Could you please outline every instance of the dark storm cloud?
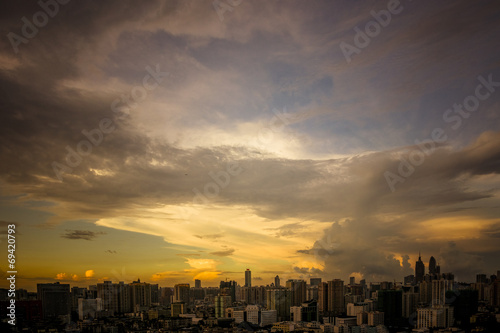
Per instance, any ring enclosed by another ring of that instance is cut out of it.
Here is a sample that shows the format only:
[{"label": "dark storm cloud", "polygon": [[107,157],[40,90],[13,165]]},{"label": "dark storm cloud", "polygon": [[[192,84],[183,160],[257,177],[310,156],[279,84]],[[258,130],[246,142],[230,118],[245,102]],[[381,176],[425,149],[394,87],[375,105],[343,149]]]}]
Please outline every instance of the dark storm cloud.
[{"label": "dark storm cloud", "polygon": [[103,232],[96,232],[85,230],[66,230],[66,233],[61,235],[62,238],[77,240],[80,239],[87,240],[89,241],[94,239],[100,235],[106,234]]}]

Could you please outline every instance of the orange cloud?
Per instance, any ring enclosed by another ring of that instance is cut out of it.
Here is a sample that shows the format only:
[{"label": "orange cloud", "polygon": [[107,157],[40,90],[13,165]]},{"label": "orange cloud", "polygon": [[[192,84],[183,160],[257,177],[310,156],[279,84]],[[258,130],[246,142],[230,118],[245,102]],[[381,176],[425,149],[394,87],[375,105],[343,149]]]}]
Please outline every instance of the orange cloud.
[{"label": "orange cloud", "polygon": [[60,280],[71,280],[78,281],[79,279],[78,275],[74,274],[61,273],[57,273],[55,279]]}]

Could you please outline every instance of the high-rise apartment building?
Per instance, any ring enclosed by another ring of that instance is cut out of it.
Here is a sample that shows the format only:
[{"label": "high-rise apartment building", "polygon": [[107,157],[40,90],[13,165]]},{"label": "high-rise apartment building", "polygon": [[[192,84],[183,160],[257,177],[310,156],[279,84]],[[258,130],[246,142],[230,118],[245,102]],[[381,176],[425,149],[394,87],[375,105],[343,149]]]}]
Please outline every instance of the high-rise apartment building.
[{"label": "high-rise apartment building", "polygon": [[148,283],[142,283],[138,280],[130,283],[130,296],[131,304],[134,310],[134,312],[142,307],[150,307],[152,302],[151,301],[151,285]]},{"label": "high-rise apartment building", "polygon": [[290,316],[290,311],[292,295],[290,290],[283,288],[276,288],[272,289],[269,289],[266,291],[267,295],[266,299],[267,301],[267,309],[272,310],[277,310],[277,316],[279,321],[287,320]]},{"label": "high-rise apartment building", "polygon": [[215,296],[215,317],[217,318],[221,318],[225,316],[225,309],[231,306],[231,296],[223,295],[217,295],[219,296]]},{"label": "high-rise apartment building", "polygon": [[437,305],[445,305],[446,301],[446,292],[450,290],[453,290],[453,281],[449,280],[442,279],[440,280],[433,280],[432,283],[432,299],[431,304],[432,306]]},{"label": "high-rise apartment building", "polygon": [[173,301],[176,302],[184,302],[187,306],[190,302],[190,285],[186,283],[187,284],[178,284],[174,285],[174,294]]},{"label": "high-rise apartment building", "polygon": [[384,317],[387,325],[393,323],[402,318],[402,314],[403,290],[379,290],[378,293],[377,310],[384,313]]},{"label": "high-rise apartment building", "polygon": [[319,285],[322,281],[322,279],[320,278],[310,278],[310,286],[319,286]]},{"label": "high-rise apartment building", "polygon": [[124,313],[133,312],[133,307],[131,303],[130,285],[123,283],[125,282],[113,283],[110,281],[105,281],[102,283],[97,283],[97,298],[102,298],[102,304],[103,310],[111,314]]},{"label": "high-rise apartment building", "polygon": [[62,315],[69,315],[71,307],[70,288],[70,284],[61,284],[58,282],[54,283],[42,284],[37,284],[37,296],[38,300],[42,301],[43,315],[45,319],[49,318],[53,318]]},{"label": "high-rise apartment building", "polygon": [[290,290],[292,295],[291,306],[298,306],[305,301],[306,301],[306,290],[307,292],[306,282],[303,280],[288,280],[286,283],[286,288]]},{"label": "high-rise apartment building", "polygon": [[245,274],[245,285],[243,286],[247,287],[251,287],[251,271],[248,269],[246,269]]},{"label": "high-rise apartment building", "polygon": [[331,315],[335,316],[339,316],[345,313],[344,290],[344,282],[339,279],[335,279],[331,281],[328,281],[328,310]]},{"label": "high-rise apartment building", "polygon": [[328,283],[326,282],[321,282],[318,287],[318,310],[320,313],[324,313],[329,311],[328,304]]},{"label": "high-rise apartment building", "polygon": [[410,292],[404,292],[403,295],[402,313],[403,317],[408,318],[416,311],[420,298],[420,294],[412,291],[408,291]]},{"label": "high-rise apartment building", "polygon": [[445,305],[436,306],[427,308],[421,308],[417,309],[417,328],[444,328],[449,327],[453,325],[454,318],[453,313],[453,308],[449,306]]}]

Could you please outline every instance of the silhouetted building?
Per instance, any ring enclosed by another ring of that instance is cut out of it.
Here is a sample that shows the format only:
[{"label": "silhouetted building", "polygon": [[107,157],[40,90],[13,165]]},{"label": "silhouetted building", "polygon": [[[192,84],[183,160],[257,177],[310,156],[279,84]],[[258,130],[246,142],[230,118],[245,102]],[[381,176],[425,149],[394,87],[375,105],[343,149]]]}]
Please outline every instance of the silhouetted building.
[{"label": "silhouetted building", "polygon": [[174,285],[174,293],[173,302],[184,302],[186,306],[191,303],[190,302],[190,285],[188,284],[178,284]]},{"label": "silhouetted building", "polygon": [[224,317],[225,313],[225,309],[231,306],[231,296],[224,295],[220,295],[215,297],[215,317],[218,318]]},{"label": "silhouetted building", "polygon": [[486,274],[477,274],[476,277],[476,283],[487,283],[487,278]]},{"label": "silhouetted building", "polygon": [[415,282],[415,276],[413,275],[409,275],[404,277],[404,283],[405,285],[414,284]]},{"label": "silhouetted building", "polygon": [[251,271],[248,269],[246,269],[245,274],[245,285],[243,286],[247,287],[251,287]]},{"label": "silhouetted building", "polygon": [[436,261],[434,257],[432,256],[431,255],[429,262],[429,274],[436,274]]},{"label": "silhouetted building", "polygon": [[272,289],[268,289],[266,292],[267,294],[267,309],[272,310],[276,310],[277,312],[278,321],[288,320],[290,316],[291,299],[292,299],[291,295],[291,291],[284,288],[276,288]]},{"label": "silhouetted building", "polygon": [[305,300],[306,302],[306,282],[303,280],[288,280],[286,283],[286,288],[288,288],[291,292],[292,298],[291,302],[291,306],[300,306]]},{"label": "silhouetted building", "polygon": [[500,306],[500,279],[497,278],[496,281],[491,284],[490,289],[490,302],[491,306],[497,307]]},{"label": "silhouetted building", "polygon": [[130,284],[130,293],[131,305],[134,311],[143,307],[150,307],[152,302],[151,297],[152,289],[150,283],[141,283],[139,278],[139,281],[135,281]]},{"label": "silhouetted building", "polygon": [[310,278],[310,286],[319,286],[319,285],[322,281],[322,279],[320,278]]},{"label": "silhouetted building", "polygon": [[277,274],[274,280],[274,286],[276,287],[280,287],[280,279],[278,275]]},{"label": "silhouetted building", "polygon": [[470,323],[470,317],[474,314],[478,312],[478,290],[461,290],[460,291],[455,300],[451,304],[454,308],[454,315],[456,324],[463,327],[467,327]]},{"label": "silhouetted building", "polygon": [[220,284],[220,295],[227,295],[231,296],[231,301],[234,302],[236,301],[236,290],[237,282],[235,281],[221,281]]},{"label": "silhouetted building", "polygon": [[296,322],[307,322],[318,321],[318,312],[317,303],[314,299],[303,303],[299,306],[292,306],[290,310],[291,316],[290,320]]},{"label": "silhouetted building", "polygon": [[119,313],[127,313],[133,311],[133,307],[131,303],[130,285],[123,283],[125,282],[113,283],[110,281],[105,281],[102,283],[97,283],[97,298],[102,299],[102,306],[104,311],[108,311],[109,314],[113,315]]},{"label": "silhouetted building", "polygon": [[393,325],[397,322],[402,318],[402,312],[403,290],[379,290],[378,292],[377,311],[384,312],[385,324],[388,325]]},{"label": "silhouetted building", "polygon": [[70,290],[70,284],[61,284],[58,282],[51,284],[37,284],[37,294],[38,300],[42,301],[43,316],[45,319],[52,318],[63,315],[69,315],[71,307]]},{"label": "silhouetted building", "polygon": [[341,316],[346,312],[345,308],[344,295],[344,282],[339,279],[335,279],[328,282],[328,309],[329,313],[333,316]]},{"label": "silhouetted building", "polygon": [[329,311],[328,306],[328,283],[324,282],[321,282],[318,287],[318,311],[321,313],[327,312]]},{"label": "silhouetted building", "polygon": [[419,254],[419,258],[415,265],[415,279],[416,283],[419,283],[423,281],[424,280],[425,270],[425,266],[421,259],[420,252]]}]

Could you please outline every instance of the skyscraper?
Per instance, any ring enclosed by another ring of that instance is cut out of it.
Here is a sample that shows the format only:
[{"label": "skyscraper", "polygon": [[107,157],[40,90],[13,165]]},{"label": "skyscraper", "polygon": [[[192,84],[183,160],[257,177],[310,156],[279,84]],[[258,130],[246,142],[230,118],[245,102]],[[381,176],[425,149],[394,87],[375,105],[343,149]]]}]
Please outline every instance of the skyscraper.
[{"label": "skyscraper", "polygon": [[245,287],[251,287],[251,271],[248,269],[246,269],[245,274]]},{"label": "skyscraper", "polygon": [[291,300],[291,291],[283,288],[276,288],[272,289],[269,289],[266,291],[267,295],[266,299],[267,305],[267,309],[272,310],[276,310],[277,312],[278,321],[288,320],[290,316]]},{"label": "skyscraper", "polygon": [[319,285],[322,281],[322,279],[320,278],[310,278],[310,285],[313,286],[319,286]]},{"label": "skyscraper", "polygon": [[215,296],[215,317],[218,318],[224,317],[225,313],[225,309],[230,306],[231,306],[231,296],[223,295],[218,295],[220,296]]},{"label": "skyscraper", "polygon": [[139,281],[135,281],[130,284],[130,298],[132,302],[131,304],[134,310],[138,307],[150,307],[152,302],[151,301],[151,285],[148,283],[141,283],[139,278]]},{"label": "skyscraper", "polygon": [[377,306],[377,310],[384,313],[384,318],[387,325],[392,324],[396,321],[402,317],[403,297],[403,290],[379,290],[377,293],[378,297]]},{"label": "skyscraper", "polygon": [[300,306],[305,300],[306,302],[306,282],[303,280],[297,280],[291,279],[293,280],[288,280],[286,283],[286,287],[290,290],[292,295],[291,306]]},{"label": "skyscraper", "polygon": [[321,282],[318,287],[318,311],[322,313],[328,311],[328,283],[324,282]]},{"label": "skyscraper", "polygon": [[187,306],[190,302],[190,285],[188,284],[178,284],[174,285],[174,294],[173,301],[176,302],[184,302]]},{"label": "skyscraper", "polygon": [[195,279],[195,288],[201,288],[201,280],[197,279]]},{"label": "skyscraper", "polygon": [[54,283],[42,284],[37,284],[37,294],[38,300],[42,301],[43,314],[44,318],[51,318],[56,317],[60,315],[69,315],[71,307],[70,290],[70,284],[61,284],[58,282]]},{"label": "skyscraper", "polygon": [[415,265],[415,279],[416,283],[419,283],[423,281],[424,279],[425,272],[425,268],[424,264],[421,259],[420,252],[419,254],[419,258]]},{"label": "skyscraper", "polygon": [[236,301],[236,292],[237,282],[235,281],[220,281],[220,295],[229,295],[231,296],[232,302]]},{"label": "skyscraper", "polygon": [[276,287],[280,287],[280,279],[278,275],[277,274],[274,280],[274,286]]},{"label": "skyscraper", "polygon": [[335,279],[328,282],[328,310],[333,316],[337,316],[341,315],[345,312],[344,291],[344,282],[339,279]]},{"label": "skyscraper", "polygon": [[435,274],[437,273],[436,268],[436,261],[434,257],[432,256],[431,255],[429,262],[429,274]]}]

